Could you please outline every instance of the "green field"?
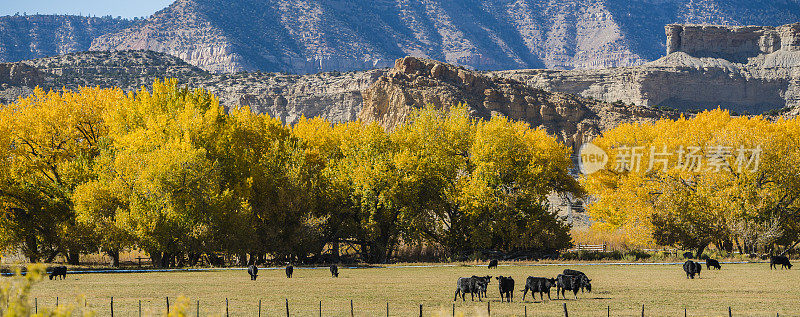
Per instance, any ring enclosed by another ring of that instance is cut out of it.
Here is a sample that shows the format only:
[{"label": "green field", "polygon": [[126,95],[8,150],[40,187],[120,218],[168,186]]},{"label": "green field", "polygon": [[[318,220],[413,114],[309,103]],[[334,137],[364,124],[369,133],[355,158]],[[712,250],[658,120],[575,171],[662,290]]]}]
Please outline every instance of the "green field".
[{"label": "green field", "polygon": [[[638,316],[644,303],[647,316],[682,316],[685,307],[689,316],[727,316],[729,305],[735,316],[800,316],[800,270],[769,270],[768,264],[724,264],[721,271],[703,271],[699,279],[687,280],[679,265],[654,265],[620,266],[614,265],[570,266],[585,272],[592,279],[593,293],[578,294],[579,299],[556,300],[555,288],[552,293],[553,301],[522,301],[521,291],[527,276],[555,276],[566,266],[503,266],[498,268],[490,271],[485,267],[464,266],[401,268],[340,269],[339,279],[332,279],[327,269],[295,269],[295,278],[287,279],[282,270],[260,270],[258,281],[250,281],[246,272],[241,270],[229,271],[105,274],[73,274],[63,281],[45,280],[35,286],[33,292],[40,306],[52,306],[57,295],[61,304],[68,303],[84,306],[80,296],[85,294],[87,305],[101,316],[109,316],[110,298],[114,297],[115,316],[137,316],[139,299],[142,303],[143,316],[157,315],[164,311],[167,296],[174,308],[176,298],[181,295],[191,298],[189,315],[194,317],[196,300],[200,300],[201,316],[225,314],[225,298],[229,299],[229,316],[258,316],[258,300],[262,300],[262,316],[285,316],[285,299],[289,300],[291,316],[317,316],[321,300],[324,316],[349,316],[352,299],[356,316],[385,316],[388,301],[391,316],[416,316],[422,303],[425,316],[451,316],[456,279],[461,276],[482,275],[510,275],[516,280],[515,303],[500,303],[496,279],[490,285],[489,294],[492,316],[522,316],[526,306],[529,316],[563,316],[563,303],[567,303],[571,316],[605,316],[608,305],[613,316]],[[468,316],[486,316],[487,303],[470,302],[468,294],[466,302],[456,301],[456,312]]]}]

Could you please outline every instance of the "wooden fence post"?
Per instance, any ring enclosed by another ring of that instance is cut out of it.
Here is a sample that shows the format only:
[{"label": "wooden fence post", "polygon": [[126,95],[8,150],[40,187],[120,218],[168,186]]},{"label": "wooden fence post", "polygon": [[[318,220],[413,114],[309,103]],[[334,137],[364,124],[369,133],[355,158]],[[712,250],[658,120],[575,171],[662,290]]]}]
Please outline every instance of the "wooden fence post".
[{"label": "wooden fence post", "polygon": [[286,315],[288,317],[289,317],[289,308],[288,299],[289,298],[285,299]]},{"label": "wooden fence post", "polygon": [[320,301],[319,304],[319,317],[322,317],[322,301]]},{"label": "wooden fence post", "polygon": [[226,299],[226,317],[230,316],[229,315],[229,302],[227,297]]},{"label": "wooden fence post", "polygon": [[199,300],[197,300],[196,309],[196,317],[199,317],[200,313],[199,315],[200,310],[199,305]]},{"label": "wooden fence post", "polygon": [[641,316],[644,317],[645,315],[645,306],[643,303],[642,307]]},{"label": "wooden fence post", "polygon": [[261,317],[261,309],[262,301],[263,300],[259,299],[258,310],[258,317]]},{"label": "wooden fence post", "polygon": [[687,310],[688,309],[684,308],[684,317],[687,317]]},{"label": "wooden fence post", "polygon": [[491,302],[487,300],[487,312],[488,316],[491,316],[491,309],[490,304]]},{"label": "wooden fence post", "polygon": [[35,313],[38,314],[38,298],[35,298]]},{"label": "wooden fence post", "polygon": [[455,317],[455,303],[453,303],[452,306],[452,317]]},{"label": "wooden fence post", "polygon": [[166,303],[167,313],[168,315],[170,311],[169,299],[167,295],[166,299]]},{"label": "wooden fence post", "polygon": [[422,317],[423,315],[423,306],[421,303],[419,306],[419,317]]},{"label": "wooden fence post", "polygon": [[387,300],[386,307],[386,316],[389,317],[389,303]]},{"label": "wooden fence post", "polygon": [[141,317],[141,300],[139,300],[138,303],[138,311],[139,315],[137,316]]},{"label": "wooden fence post", "polygon": [[56,307],[58,307],[59,299],[59,297],[56,297]]},{"label": "wooden fence post", "polygon": [[350,303],[351,313],[351,317],[355,316],[354,315],[353,301],[351,298]]},{"label": "wooden fence post", "polygon": [[113,299],[113,295],[111,298],[110,305],[111,313],[111,317],[115,316],[114,315],[114,310]]},{"label": "wooden fence post", "polygon": [[608,305],[607,308],[607,316],[610,317],[610,305]]},{"label": "wooden fence post", "polygon": [[524,309],[524,317],[527,317],[527,307],[525,304]]},{"label": "wooden fence post", "polygon": [[568,312],[566,303],[563,303],[564,316],[567,317],[568,317]]},{"label": "wooden fence post", "polygon": [[729,314],[729,317],[732,317],[732,313],[730,305],[728,310]]}]

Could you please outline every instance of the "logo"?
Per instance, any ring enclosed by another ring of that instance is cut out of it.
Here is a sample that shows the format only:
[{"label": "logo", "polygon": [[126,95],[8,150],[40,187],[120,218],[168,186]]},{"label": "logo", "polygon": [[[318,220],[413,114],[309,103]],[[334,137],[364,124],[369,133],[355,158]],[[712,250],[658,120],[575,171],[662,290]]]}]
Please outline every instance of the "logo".
[{"label": "logo", "polygon": [[609,157],[603,149],[591,143],[584,143],[579,150],[578,167],[582,174],[589,175],[603,169],[609,161]]}]

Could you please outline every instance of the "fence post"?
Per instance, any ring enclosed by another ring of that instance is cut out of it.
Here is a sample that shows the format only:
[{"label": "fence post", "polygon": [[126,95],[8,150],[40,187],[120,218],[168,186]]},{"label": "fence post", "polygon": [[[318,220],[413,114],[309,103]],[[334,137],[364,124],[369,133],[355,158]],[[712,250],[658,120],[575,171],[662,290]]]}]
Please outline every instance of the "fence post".
[{"label": "fence post", "polygon": [[286,315],[288,317],[289,317],[289,308],[288,299],[289,298],[285,299]]},{"label": "fence post", "polygon": [[566,303],[563,303],[564,315],[566,317],[568,317],[568,312]]},{"label": "fence post", "polygon": [[170,308],[168,295],[166,298],[166,302],[167,314],[169,314]]},{"label": "fence post", "polygon": [[524,309],[524,317],[527,317],[527,307],[525,304]]},{"label": "fence post", "polygon": [[455,317],[455,303],[453,303],[452,306],[452,317]]},{"label": "fence post", "polygon": [[491,309],[490,304],[491,302],[487,300],[487,312],[488,316],[491,316]]},{"label": "fence post", "polygon": [[386,307],[386,311],[387,317],[389,317],[389,303],[387,300]]},{"label": "fence post", "polygon": [[141,317],[141,300],[139,300],[138,303],[138,309],[139,315],[137,316]]},{"label": "fence post", "polygon": [[261,317],[261,309],[262,301],[263,300],[259,299],[258,310],[258,317]]},{"label": "fence post", "polygon": [[229,307],[228,298],[226,298],[226,317],[230,316],[229,315]]},{"label": "fence post", "polygon": [[114,308],[113,301],[113,297],[112,295],[110,305],[111,313],[111,317],[115,316],[114,315]]},{"label": "fence post", "polygon": [[730,305],[728,310],[729,314],[729,317],[732,317],[732,313]]},{"label": "fence post", "polygon": [[644,317],[645,315],[645,306],[643,303],[642,307],[641,316]]},{"label": "fence post", "polygon": [[59,299],[60,298],[56,297],[56,307],[58,307]]},{"label": "fence post", "polygon": [[688,309],[684,308],[684,317],[687,317],[687,310]]},{"label": "fence post", "polygon": [[35,298],[35,313],[38,314],[38,298]]},{"label": "fence post", "polygon": [[320,301],[319,304],[319,317],[322,317],[322,301]]},{"label": "fence post", "polygon": [[608,305],[607,308],[607,316],[610,317],[610,305]]},{"label": "fence post", "polygon": [[351,313],[351,317],[353,317],[354,316],[353,301],[351,298],[350,303]]},{"label": "fence post", "polygon": [[199,317],[200,314],[198,313],[200,312],[199,305],[199,300],[197,300],[196,309],[196,317]]},{"label": "fence post", "polygon": [[421,303],[419,306],[419,317],[422,317],[423,315],[423,306]]}]

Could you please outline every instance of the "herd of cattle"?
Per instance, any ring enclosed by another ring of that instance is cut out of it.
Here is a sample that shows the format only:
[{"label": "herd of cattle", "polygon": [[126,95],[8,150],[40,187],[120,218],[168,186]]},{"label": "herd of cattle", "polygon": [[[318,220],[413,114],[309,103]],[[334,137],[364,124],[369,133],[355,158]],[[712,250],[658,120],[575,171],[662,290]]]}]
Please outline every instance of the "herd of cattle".
[{"label": "herd of cattle", "polygon": [[[526,280],[525,286],[523,292],[523,302],[529,290],[535,301],[535,294],[539,293],[541,300],[546,292],[548,299],[551,299],[551,288],[556,287],[557,299],[561,297],[566,298],[565,291],[573,291],[576,299],[578,291],[582,292],[585,290],[591,292],[591,280],[583,273],[579,271],[566,269],[555,278],[535,277],[529,276]],[[457,280],[454,301],[458,299],[459,294],[463,302],[465,299],[465,294],[469,293],[472,301],[477,294],[479,302],[486,297],[488,285],[491,281],[492,276],[473,276],[471,277],[462,277]],[[500,292],[501,302],[505,301],[512,302],[515,285],[513,277],[497,276],[499,292]],[[497,262],[493,260],[490,264],[488,268],[497,268]]]}]

